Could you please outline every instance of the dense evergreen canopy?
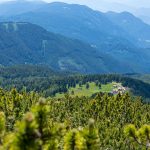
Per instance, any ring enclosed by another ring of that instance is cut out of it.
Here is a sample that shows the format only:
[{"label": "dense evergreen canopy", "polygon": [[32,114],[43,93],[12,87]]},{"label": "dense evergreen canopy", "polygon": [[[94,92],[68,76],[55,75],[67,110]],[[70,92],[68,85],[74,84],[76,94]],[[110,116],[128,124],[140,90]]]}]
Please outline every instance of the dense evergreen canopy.
[{"label": "dense evergreen canopy", "polygon": [[98,95],[94,98],[78,97],[72,98],[67,94],[64,99],[41,98],[38,94],[33,92],[27,93],[24,91],[19,93],[14,89],[8,92],[1,89],[0,92],[0,148],[3,150],[37,150],[62,150],[60,149],[69,150],[102,150],[106,149],[119,150],[144,150],[149,147],[150,125],[150,105],[142,103],[140,98],[132,99],[128,94],[113,96],[103,95]]},{"label": "dense evergreen canopy", "polygon": [[9,90],[13,87],[17,88],[17,90],[21,91],[22,89],[26,89],[26,91],[34,91],[40,93],[44,96],[48,97],[49,96],[55,96],[56,93],[65,93],[67,92],[69,87],[76,87],[74,86],[78,84],[80,85],[85,84],[89,82],[93,82],[97,83],[98,82],[102,84],[105,84],[110,83],[114,81],[120,83],[125,87],[128,87],[130,90],[130,92],[137,96],[141,96],[143,97],[145,101],[149,101],[150,97],[150,84],[137,79],[129,78],[131,77],[126,75],[112,74],[88,75],[84,75],[66,72],[58,72],[54,71],[47,67],[40,65],[42,66],[26,65],[16,65],[18,66],[4,67],[0,67],[0,86],[5,89]]}]

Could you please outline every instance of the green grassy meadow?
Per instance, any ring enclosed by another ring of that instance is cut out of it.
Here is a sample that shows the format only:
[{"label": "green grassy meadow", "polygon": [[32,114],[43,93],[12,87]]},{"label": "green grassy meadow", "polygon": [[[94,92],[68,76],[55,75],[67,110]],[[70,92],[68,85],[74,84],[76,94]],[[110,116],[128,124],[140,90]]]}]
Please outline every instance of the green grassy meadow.
[{"label": "green grassy meadow", "polygon": [[[69,95],[73,96],[71,97],[80,96],[78,97],[84,96],[89,97],[96,93],[100,92],[104,92],[108,93],[112,91],[113,89],[113,84],[115,83],[110,83],[103,85],[105,84],[101,84],[101,88],[98,87],[100,86],[96,86],[95,82],[91,82],[90,84],[89,82],[89,87],[87,90],[86,85],[82,85],[82,87],[78,86],[80,85],[78,83],[75,88],[69,88],[69,92],[68,90]],[[61,93],[57,93],[56,96],[56,98],[59,98],[64,97],[64,93],[60,94]]]}]

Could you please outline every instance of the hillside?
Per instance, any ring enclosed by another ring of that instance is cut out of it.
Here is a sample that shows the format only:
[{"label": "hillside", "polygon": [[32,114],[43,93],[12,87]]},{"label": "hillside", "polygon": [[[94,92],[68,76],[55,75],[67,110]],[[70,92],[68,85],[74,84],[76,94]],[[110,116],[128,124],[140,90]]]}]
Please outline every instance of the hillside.
[{"label": "hillside", "polygon": [[150,74],[129,74],[125,75],[128,76],[128,77],[140,80],[146,83],[149,83],[150,85]]},{"label": "hillside", "polygon": [[61,76],[65,75],[65,72],[57,72],[53,70],[46,66],[38,65],[18,65],[14,66],[7,66],[9,67],[0,66],[0,76],[1,78],[12,79],[19,78],[36,77],[52,77],[61,75]]},{"label": "hillside", "polygon": [[87,73],[98,73],[121,72],[132,72],[132,69],[128,68],[126,64],[122,64],[110,56],[98,51],[94,48],[89,45],[77,40],[70,39],[60,35],[49,32],[39,26],[28,23],[19,22],[17,23],[12,23],[6,22],[4,23],[0,23],[0,32],[2,36],[0,38],[0,58],[1,56],[0,64],[3,65],[28,64],[41,64],[46,65],[56,70],[68,71]]},{"label": "hillside", "polygon": [[[113,83],[117,83],[123,85],[120,87],[124,87],[128,89],[125,91],[127,91],[131,93],[136,96],[142,96],[145,101],[150,101],[150,94],[149,92],[150,88],[150,84],[128,76],[113,74],[90,75],[72,74],[74,73],[64,72],[58,72],[54,71],[48,67],[43,66],[23,65],[18,65],[20,66],[4,67],[0,67],[0,87],[5,88],[3,89],[9,90],[13,87],[15,87],[20,91],[24,90],[24,87],[28,92],[31,91],[35,91],[47,97],[51,96],[55,96],[61,94],[68,93],[66,92],[72,93],[72,89],[77,96],[92,96],[92,95],[100,92],[105,93],[112,93],[113,91],[116,93],[114,90]],[[85,88],[88,82],[90,86],[89,90]],[[101,88],[100,88],[96,85],[97,81],[100,85],[101,83]],[[79,89],[78,88],[79,85],[83,86],[83,88]]]},{"label": "hillside", "polygon": [[[149,64],[150,66],[150,56],[149,52],[144,48],[148,48],[150,46],[149,42],[150,36],[149,38],[150,32],[150,26],[146,24],[131,14],[127,13],[120,13],[122,14],[114,13],[104,13],[93,10],[85,6],[79,5],[72,5],[64,3],[54,2],[56,3],[49,3],[35,10],[21,14],[5,17],[0,18],[1,21],[25,21],[40,25],[41,26],[49,31],[67,36],[68,37],[78,39],[88,43],[94,48],[95,48],[99,51],[109,55],[121,63],[126,64],[126,67],[131,68],[132,72],[145,73],[149,73],[150,71]],[[121,20],[125,20],[129,23],[125,23]],[[112,68],[117,68],[116,66],[112,66]],[[118,17],[112,17],[114,16],[120,16]]]},{"label": "hillside", "polygon": [[149,25],[145,23],[140,19],[131,14],[132,13],[127,12],[117,13],[113,12],[110,12],[106,13],[106,15],[113,23],[117,25],[125,31],[131,36],[135,38],[133,39],[136,39],[137,43],[135,44],[138,45],[140,47],[150,47],[150,25]]}]

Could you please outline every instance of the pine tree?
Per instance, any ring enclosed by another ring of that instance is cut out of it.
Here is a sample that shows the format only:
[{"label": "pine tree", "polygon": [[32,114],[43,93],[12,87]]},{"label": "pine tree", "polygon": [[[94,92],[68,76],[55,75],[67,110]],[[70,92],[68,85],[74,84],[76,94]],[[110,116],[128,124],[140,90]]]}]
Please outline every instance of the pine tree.
[{"label": "pine tree", "polygon": [[5,116],[3,112],[0,112],[0,144],[1,146],[3,142],[3,138],[5,133]]},{"label": "pine tree", "polygon": [[90,86],[89,83],[86,83],[86,89],[89,89]]},{"label": "pine tree", "polygon": [[99,150],[100,148],[100,141],[98,133],[98,131],[95,127],[95,122],[92,118],[91,120],[90,118],[88,128],[83,131],[83,137],[85,138],[86,142],[86,144],[87,150]]},{"label": "pine tree", "polygon": [[99,81],[97,81],[99,80],[95,81],[95,85],[98,86],[99,85]]},{"label": "pine tree", "polygon": [[40,98],[39,101],[36,106],[33,107],[32,110],[35,116],[35,119],[38,126],[38,130],[40,134],[41,146],[40,146],[41,148],[39,149],[53,150],[57,150],[59,145],[58,145],[60,138],[62,135],[64,131],[64,126],[61,124],[53,123],[53,122],[49,116],[50,116],[50,108],[47,104],[45,99],[44,98]]},{"label": "pine tree", "polygon": [[33,114],[31,113],[27,113],[24,118],[21,122],[18,122],[16,126],[17,126],[14,140],[11,146],[11,149],[14,150],[39,150],[40,143],[40,139],[41,135],[38,130],[38,126],[36,122],[35,123],[35,118]]},{"label": "pine tree", "polygon": [[74,129],[68,133],[65,137],[64,146],[64,150],[88,150],[86,149],[85,140],[80,133],[80,132],[75,129]]},{"label": "pine tree", "polygon": [[141,146],[146,148],[146,150],[148,150],[150,147],[150,125],[146,125],[142,126],[138,131],[134,125],[130,124],[131,125],[127,125],[124,130],[125,133],[127,137],[131,138],[132,142],[135,142]]}]

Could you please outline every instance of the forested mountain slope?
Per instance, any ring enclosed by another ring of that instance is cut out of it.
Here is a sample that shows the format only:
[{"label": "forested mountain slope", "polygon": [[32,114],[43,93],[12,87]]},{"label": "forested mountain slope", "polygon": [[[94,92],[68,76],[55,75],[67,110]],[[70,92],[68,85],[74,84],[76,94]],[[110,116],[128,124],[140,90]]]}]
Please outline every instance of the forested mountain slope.
[{"label": "forested mountain slope", "polygon": [[150,45],[149,41],[150,39],[149,34],[150,36],[150,26],[146,24],[131,14],[125,12],[120,14],[111,12],[109,13],[104,13],[93,10],[85,6],[79,5],[73,5],[62,3],[56,2],[54,3],[49,3],[35,10],[21,14],[5,17],[0,18],[1,21],[25,21],[37,24],[48,30],[52,32],[58,33],[69,37],[81,40],[90,44],[92,48],[97,48],[98,51],[103,52],[110,55],[115,59],[122,63],[126,64],[127,67],[132,68],[132,72],[142,72],[146,73],[150,72],[150,54],[147,49]]},{"label": "forested mountain slope", "polygon": [[26,64],[41,64],[46,65],[57,70],[70,71],[86,73],[94,73],[125,72],[131,72],[134,70],[125,64],[121,63],[110,56],[101,52],[87,44],[82,42],[78,40],[70,39],[60,35],[49,32],[39,26],[28,23],[20,22],[17,23],[13,22],[5,22],[0,24],[0,34],[1,32],[0,41],[0,64],[3,65]]},{"label": "forested mountain slope", "polygon": [[135,38],[137,42],[136,44],[141,47],[150,47],[150,25],[149,25],[145,23],[140,19],[136,17],[130,13],[126,12],[118,13],[113,12],[110,12],[106,13],[106,15],[113,23],[117,25],[130,35]]},{"label": "forested mountain slope", "polygon": [[0,66],[0,77],[6,78],[7,79],[24,78],[29,77],[52,77],[61,75],[61,76],[65,75],[65,72],[57,72],[46,66],[40,65],[17,65],[15,66],[7,66],[9,67]]},{"label": "forested mountain slope", "polygon": [[125,76],[129,76],[128,77],[137,79],[147,83],[150,83],[150,74],[128,74]]},{"label": "forested mountain slope", "polygon": [[[0,67],[0,87],[5,88],[3,89],[9,90],[13,87],[17,88],[20,91],[26,89],[26,91],[33,91],[38,92],[47,97],[50,96],[54,96],[59,93],[63,93],[66,94],[69,90],[69,88],[72,88],[79,84],[84,85],[87,83],[92,83],[93,81],[96,85],[97,82],[104,85],[114,82],[123,84],[122,85],[122,86],[128,88],[127,92],[129,92],[136,96],[142,96],[144,100],[149,102],[150,100],[150,84],[144,82],[139,80],[128,77],[124,75],[112,74],[90,75],[85,75],[77,74],[66,72],[58,72],[54,71],[48,67],[43,66],[23,65],[18,65],[20,66],[4,67]],[[94,92],[95,95],[97,92],[95,93],[93,90],[92,94]]]}]

